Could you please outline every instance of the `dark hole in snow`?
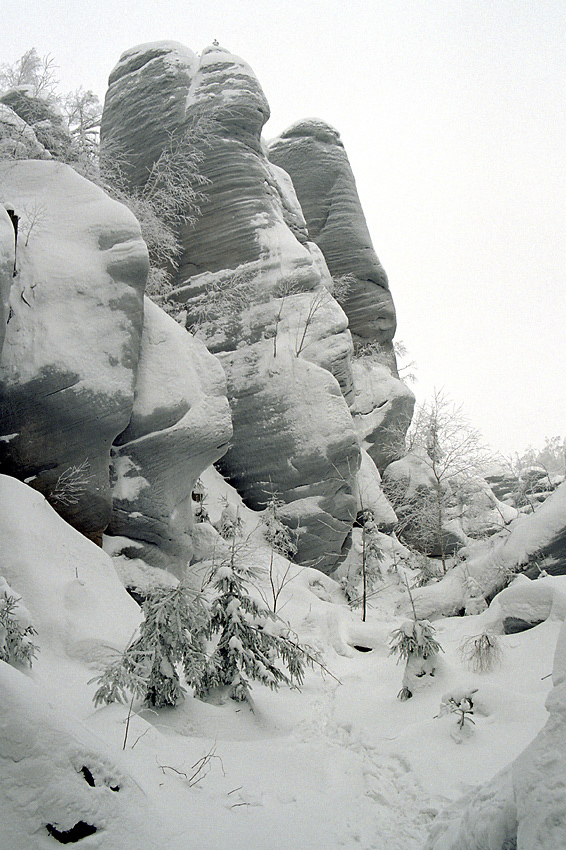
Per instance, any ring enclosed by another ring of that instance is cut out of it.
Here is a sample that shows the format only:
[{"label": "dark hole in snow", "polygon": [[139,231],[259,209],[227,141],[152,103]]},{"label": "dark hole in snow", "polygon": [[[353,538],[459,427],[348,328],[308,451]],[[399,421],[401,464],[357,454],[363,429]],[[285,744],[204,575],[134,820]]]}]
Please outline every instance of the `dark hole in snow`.
[{"label": "dark hole in snow", "polygon": [[503,623],[505,634],[516,634],[530,629],[540,625],[543,621],[530,622],[514,617],[505,617]]},{"label": "dark hole in snow", "polygon": [[115,792],[119,792],[120,791],[120,787],[119,785],[115,785],[115,786],[110,785],[109,787],[111,791]]},{"label": "dark hole in snow", "polygon": [[371,652],[373,648],[361,645],[354,645],[353,648],[360,652]]},{"label": "dark hole in snow", "polygon": [[97,833],[97,827],[82,821],[78,821],[70,830],[65,831],[61,831],[51,824],[47,824],[46,828],[49,834],[62,844],[75,843],[90,835]]},{"label": "dark hole in snow", "polygon": [[94,778],[91,772],[87,766],[83,766],[80,771],[88,785],[95,788],[95,783]]}]

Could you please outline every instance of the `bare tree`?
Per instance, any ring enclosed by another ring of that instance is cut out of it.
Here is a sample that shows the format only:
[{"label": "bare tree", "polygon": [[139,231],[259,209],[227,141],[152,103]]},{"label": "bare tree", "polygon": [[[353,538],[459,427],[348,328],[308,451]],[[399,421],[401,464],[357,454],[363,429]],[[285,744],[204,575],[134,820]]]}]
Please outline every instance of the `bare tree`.
[{"label": "bare tree", "polygon": [[400,533],[405,536],[409,528],[413,537],[417,534],[421,537],[425,550],[433,545],[438,548],[445,572],[447,553],[445,527],[450,511],[458,501],[458,490],[465,483],[481,477],[491,457],[478,431],[471,426],[461,407],[455,404],[444,390],[435,390],[431,399],[418,408],[406,438],[407,451],[415,456],[426,471],[433,486],[421,485],[410,489],[410,483],[384,475],[384,488],[401,522]]},{"label": "bare tree", "polygon": [[55,60],[50,54],[40,57],[35,48],[31,48],[12,65],[5,63],[0,66],[0,90],[6,90],[22,86],[28,86],[30,94],[35,97],[41,97],[51,101],[56,100],[55,94],[58,84]]}]

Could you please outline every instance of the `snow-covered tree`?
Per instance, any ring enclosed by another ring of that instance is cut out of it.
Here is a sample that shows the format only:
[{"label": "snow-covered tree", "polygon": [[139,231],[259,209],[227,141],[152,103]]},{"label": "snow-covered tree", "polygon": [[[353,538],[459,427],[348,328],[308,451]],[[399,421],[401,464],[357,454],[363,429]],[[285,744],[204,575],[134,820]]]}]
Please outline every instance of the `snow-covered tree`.
[{"label": "snow-covered tree", "polygon": [[213,646],[199,681],[195,683],[195,694],[204,699],[216,688],[227,688],[230,697],[237,701],[250,701],[251,679],[276,690],[283,683],[300,685],[304,677],[305,664],[310,663],[308,655],[292,637],[287,626],[272,612],[258,604],[248,593],[248,584],[256,578],[252,569],[247,566],[236,545],[236,535],[233,535],[230,556],[215,569],[210,580],[214,594],[210,609],[210,618],[204,632]]},{"label": "snow-covered tree", "polygon": [[439,556],[446,572],[447,547],[446,540],[446,523],[452,516],[460,501],[459,491],[475,479],[479,481],[491,457],[482,441],[481,434],[471,426],[461,407],[457,406],[443,390],[436,390],[431,398],[417,409],[406,438],[406,451],[415,456],[427,474],[432,486],[419,486],[411,490],[409,482],[384,475],[384,489],[399,518],[398,533],[408,543],[418,541],[420,550]]},{"label": "snow-covered tree", "polygon": [[406,700],[412,697],[416,682],[426,676],[434,676],[435,670],[435,659],[442,648],[434,636],[436,631],[428,620],[415,620],[407,620],[397,629],[392,632],[390,640],[390,654],[397,655],[399,661],[404,659],[406,663],[401,690],[397,696],[402,700]]},{"label": "snow-covered tree", "polygon": [[94,697],[95,705],[126,700],[127,692],[144,699],[146,704],[153,707],[174,706],[182,699],[184,692],[178,671],[182,668],[186,682],[192,685],[200,679],[205,657],[203,641],[205,613],[198,595],[181,583],[175,587],[156,587],[148,595],[142,606],[144,616],[139,635],[126,649],[123,654],[98,677],[94,679],[99,685]]},{"label": "snow-covered tree", "polygon": [[4,578],[0,575],[0,659],[10,664],[22,664],[30,667],[38,649],[32,640],[32,636],[38,634],[31,624],[31,619],[28,611],[21,603],[21,599],[14,594]]}]

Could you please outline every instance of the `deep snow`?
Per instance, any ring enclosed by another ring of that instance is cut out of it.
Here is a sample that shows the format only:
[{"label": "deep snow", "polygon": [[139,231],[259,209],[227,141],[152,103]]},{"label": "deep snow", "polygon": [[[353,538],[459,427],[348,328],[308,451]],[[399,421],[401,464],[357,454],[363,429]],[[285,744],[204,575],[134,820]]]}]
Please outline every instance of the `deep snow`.
[{"label": "deep snow", "polygon": [[[151,850],[155,847],[248,850],[360,848],[364,850],[411,850],[424,847],[433,817],[451,801],[494,776],[525,749],[546,722],[554,651],[564,606],[551,605],[546,621],[528,632],[500,637],[503,661],[489,673],[473,673],[465,668],[458,649],[463,638],[480,633],[486,624],[498,631],[505,609],[497,601],[483,614],[435,621],[436,635],[443,648],[435,676],[406,703],[396,699],[404,671],[389,654],[389,633],[403,622],[407,594],[399,575],[382,567],[383,577],[364,624],[358,610],[349,610],[338,584],[315,570],[293,566],[278,609],[304,642],[321,652],[329,673],[309,670],[303,689],[272,692],[258,685],[253,688],[254,712],[244,703],[209,704],[189,696],[178,708],[153,712],[135,703],[124,750],[123,746],[128,706],[116,705],[94,710],[91,699],[96,685],[87,685],[103,661],[127,643],[139,619],[138,609],[119,583],[111,558],[63,522],[39,494],[14,479],[0,476],[0,500],[2,504],[0,571],[30,612],[41,651],[30,673],[0,664],[0,785],[3,789],[0,846],[5,850],[32,850],[59,846],[44,828],[48,822],[66,830],[80,820],[97,826],[97,832],[81,840],[80,847],[107,850]],[[470,737],[453,736],[457,720],[453,714],[436,717],[444,694],[474,687],[474,728]],[[238,497],[212,469],[203,476],[212,521],[220,518],[222,494],[236,505]],[[268,567],[269,551],[262,542],[257,515],[240,507],[254,563]],[[552,597],[566,594],[566,578],[541,579],[523,586],[551,587]],[[96,782],[91,788],[80,771],[86,762]],[[256,592],[269,595],[265,573]],[[276,568],[284,573],[288,562],[276,557]]]}]

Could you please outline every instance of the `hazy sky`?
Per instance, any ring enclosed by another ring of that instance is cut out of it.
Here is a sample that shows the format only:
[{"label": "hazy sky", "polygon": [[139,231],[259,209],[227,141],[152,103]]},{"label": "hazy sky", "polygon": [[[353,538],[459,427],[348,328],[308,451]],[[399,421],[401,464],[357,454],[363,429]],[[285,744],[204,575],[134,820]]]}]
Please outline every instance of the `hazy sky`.
[{"label": "hazy sky", "polygon": [[31,47],[56,58],[62,91],[84,86],[104,97],[108,75],[123,50],[142,42],[173,38],[198,52],[214,40],[250,62],[270,102],[272,117],[264,133],[269,139],[300,118],[321,117],[340,130],[353,168],[375,248],[388,273],[398,313],[398,338],[404,342],[418,366],[417,396],[428,394],[433,386],[446,388],[495,447],[507,451],[541,443],[545,435],[566,434],[566,155],[566,5],[564,0],[253,0],[153,0],[1,0],[0,61],[12,63]]}]

